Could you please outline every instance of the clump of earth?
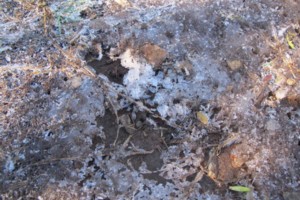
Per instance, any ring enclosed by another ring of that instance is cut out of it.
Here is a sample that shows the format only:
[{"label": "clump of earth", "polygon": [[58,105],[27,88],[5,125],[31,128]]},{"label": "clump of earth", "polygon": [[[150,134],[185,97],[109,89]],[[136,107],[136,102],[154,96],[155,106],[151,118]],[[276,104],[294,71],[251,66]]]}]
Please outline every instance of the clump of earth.
[{"label": "clump of earth", "polygon": [[[242,1],[128,0],[52,1],[11,1],[0,2],[0,78],[0,194],[2,199],[223,199],[297,199],[300,194],[300,33],[299,3],[293,0],[281,1]],[[248,192],[230,190],[231,186],[243,186]]]}]

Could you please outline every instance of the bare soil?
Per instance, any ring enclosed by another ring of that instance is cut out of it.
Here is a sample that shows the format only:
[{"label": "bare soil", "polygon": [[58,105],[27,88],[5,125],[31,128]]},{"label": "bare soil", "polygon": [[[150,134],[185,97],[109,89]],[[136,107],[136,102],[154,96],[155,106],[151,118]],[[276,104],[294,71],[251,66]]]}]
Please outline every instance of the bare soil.
[{"label": "bare soil", "polygon": [[[49,1],[38,0],[34,1],[8,0],[0,3],[0,199],[248,199],[274,199],[295,200],[300,194],[300,3],[293,0],[264,1],[260,0],[240,1],[131,0]],[[243,186],[249,188],[249,192],[232,191],[229,186]]]}]

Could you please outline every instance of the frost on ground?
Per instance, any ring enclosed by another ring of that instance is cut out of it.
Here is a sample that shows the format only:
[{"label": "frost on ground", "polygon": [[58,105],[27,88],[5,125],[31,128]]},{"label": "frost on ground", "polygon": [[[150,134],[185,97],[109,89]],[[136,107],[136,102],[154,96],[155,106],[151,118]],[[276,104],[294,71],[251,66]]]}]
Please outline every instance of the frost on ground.
[{"label": "frost on ground", "polygon": [[[1,3],[0,64],[0,167],[0,192],[2,198],[77,199],[278,199],[292,200],[299,196],[300,172],[299,150],[300,134],[300,40],[299,3],[295,1],[222,1],[115,0],[107,1],[64,2],[52,1],[44,8],[41,4],[35,9],[35,2],[9,1]],[[234,192],[227,189],[232,185],[241,185],[252,189],[246,194]]]}]

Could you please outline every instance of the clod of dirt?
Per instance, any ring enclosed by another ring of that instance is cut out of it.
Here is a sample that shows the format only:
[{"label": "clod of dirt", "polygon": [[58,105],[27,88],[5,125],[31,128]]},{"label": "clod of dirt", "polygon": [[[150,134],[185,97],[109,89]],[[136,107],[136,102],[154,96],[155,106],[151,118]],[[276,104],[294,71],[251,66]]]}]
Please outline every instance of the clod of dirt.
[{"label": "clod of dirt", "polygon": [[249,156],[245,151],[247,148],[247,146],[241,144],[237,144],[230,147],[225,148],[221,153],[217,152],[215,148],[210,151],[208,165],[208,176],[210,177],[217,182],[220,181],[223,183],[227,183],[236,181],[243,177],[244,175],[241,171],[241,167],[245,162],[249,160]]},{"label": "clod of dirt", "polygon": [[152,65],[156,68],[158,68],[167,57],[168,54],[166,50],[163,49],[157,45],[150,44],[146,44],[141,47],[141,52],[144,58]]},{"label": "clod of dirt", "polygon": [[240,168],[244,164],[250,159],[249,149],[251,148],[250,146],[244,143],[242,143],[233,146],[231,151],[230,154],[231,165],[235,168]]}]

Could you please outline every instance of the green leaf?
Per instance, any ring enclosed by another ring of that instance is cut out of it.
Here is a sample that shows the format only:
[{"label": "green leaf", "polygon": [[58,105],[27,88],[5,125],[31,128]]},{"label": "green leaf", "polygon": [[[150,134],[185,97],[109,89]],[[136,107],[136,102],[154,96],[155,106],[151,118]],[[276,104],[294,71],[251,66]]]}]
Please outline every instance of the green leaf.
[{"label": "green leaf", "polygon": [[229,189],[234,191],[241,192],[247,192],[251,191],[251,189],[247,187],[241,186],[230,186]]}]

